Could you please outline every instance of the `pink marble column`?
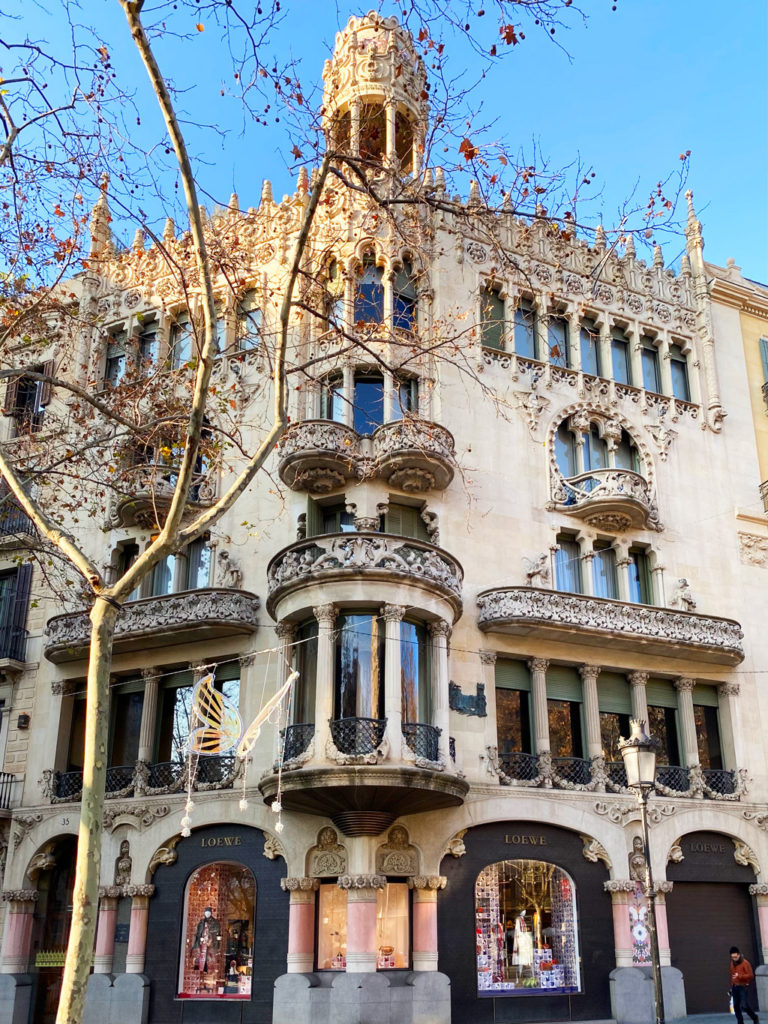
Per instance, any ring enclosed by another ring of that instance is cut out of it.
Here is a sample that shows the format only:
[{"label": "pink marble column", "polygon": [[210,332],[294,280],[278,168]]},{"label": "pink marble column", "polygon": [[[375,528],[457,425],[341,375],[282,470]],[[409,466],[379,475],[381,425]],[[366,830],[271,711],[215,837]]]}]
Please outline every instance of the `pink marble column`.
[{"label": "pink marble column", "polygon": [[0,966],[0,973],[27,973],[30,961],[35,904],[38,898],[38,890],[28,890],[10,890],[2,892],[2,899],[9,903],[2,952],[2,962]]},{"label": "pink marble column", "polygon": [[634,897],[635,883],[629,880],[614,880],[603,883],[606,891],[610,893],[612,905],[616,967],[633,966],[633,940],[631,932],[630,911],[630,905]]},{"label": "pink marble column", "polygon": [[760,932],[760,939],[763,965],[768,963],[768,885],[764,884],[751,884],[749,888],[750,895],[754,896],[756,900],[758,917]]},{"label": "pink marble column", "polygon": [[146,941],[148,923],[149,901],[154,892],[154,885],[130,885],[123,887],[124,894],[132,897],[129,938],[126,960],[126,973],[135,974],[143,973],[145,963]]},{"label": "pink marble column", "polygon": [[339,885],[347,890],[347,940],[346,969],[348,973],[373,973],[377,968],[377,893],[386,884],[384,876],[376,875],[360,875],[356,876],[343,876],[339,881]]},{"label": "pink marble column", "polygon": [[413,890],[413,946],[412,961],[414,971],[438,971],[437,904],[437,891],[445,887],[447,880],[444,876],[414,876],[410,883]]},{"label": "pink marble column", "polygon": [[659,958],[662,967],[671,965],[671,953],[667,917],[666,894],[671,892],[673,883],[666,881],[656,883],[656,910],[657,938],[659,950]]},{"label": "pink marble column", "polygon": [[100,900],[94,959],[94,974],[108,974],[112,972],[115,940],[115,928],[117,919],[118,901],[120,894],[120,888],[116,886],[100,887]]},{"label": "pink marble column", "polygon": [[287,973],[306,973],[314,970],[315,916],[316,893],[319,886],[318,879],[306,877],[281,879],[281,887],[290,893],[288,946],[287,961]]}]

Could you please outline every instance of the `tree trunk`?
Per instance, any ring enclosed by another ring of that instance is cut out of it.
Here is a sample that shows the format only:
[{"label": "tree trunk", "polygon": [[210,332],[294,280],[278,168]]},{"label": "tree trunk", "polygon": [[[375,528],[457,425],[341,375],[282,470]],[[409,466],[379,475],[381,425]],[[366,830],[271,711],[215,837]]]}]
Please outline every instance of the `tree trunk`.
[{"label": "tree trunk", "polygon": [[110,683],[113,637],[118,608],[102,597],[97,597],[90,614],[92,624],[88,672],[83,781],[71,928],[56,1024],[81,1024],[94,945],[98,908],[98,891],[100,874],[102,821],[108,756]]}]

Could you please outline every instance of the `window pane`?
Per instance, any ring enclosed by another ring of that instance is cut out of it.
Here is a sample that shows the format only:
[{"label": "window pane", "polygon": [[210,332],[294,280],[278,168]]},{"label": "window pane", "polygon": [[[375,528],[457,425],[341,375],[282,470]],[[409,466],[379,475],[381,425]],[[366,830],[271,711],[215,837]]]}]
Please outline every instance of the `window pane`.
[{"label": "window pane", "polygon": [[416,325],[417,295],[410,262],[405,262],[402,270],[398,271],[395,277],[393,288],[393,318],[394,327],[409,331],[414,329]]},{"label": "window pane", "polygon": [[597,548],[593,560],[593,576],[595,596],[617,600],[618,594],[615,551],[611,548]]},{"label": "window pane", "polygon": [[311,620],[300,627],[297,632],[296,665],[299,675],[293,689],[292,702],[293,711],[292,723],[313,723],[315,719],[315,695],[316,689],[318,624],[316,620]]},{"label": "window pane", "polygon": [[428,633],[424,625],[402,621],[400,629],[402,719],[403,723],[419,723],[432,724],[431,691],[430,650]]},{"label": "window pane", "polygon": [[554,366],[565,367],[569,365],[568,322],[564,319],[556,317],[551,317],[548,326],[548,360]]},{"label": "window pane", "polygon": [[487,287],[481,294],[481,333],[483,346],[499,350],[504,350],[505,332],[505,303],[496,290]]},{"label": "window pane", "polygon": [[192,327],[190,322],[186,318],[176,322],[172,328],[172,340],[171,363],[172,369],[178,369],[191,360],[192,354]]},{"label": "window pane", "polygon": [[211,561],[211,549],[206,539],[199,539],[188,546],[187,553],[188,561],[187,570],[188,574],[187,587],[189,590],[209,587],[210,583]]},{"label": "window pane", "polygon": [[409,928],[409,892],[407,882],[389,883],[377,892],[377,969],[408,968],[410,959]]},{"label": "window pane", "polygon": [[184,943],[178,990],[180,997],[205,999],[250,998],[253,967],[253,933],[256,892],[255,880],[250,870],[242,865],[219,862],[199,868],[190,878],[185,901]]},{"label": "window pane", "polygon": [[694,715],[698,744],[699,761],[703,769],[722,770],[723,764],[718,715],[718,708],[710,706],[694,705]]},{"label": "window pane", "polygon": [[643,386],[648,391],[659,393],[661,389],[660,384],[658,358],[658,352],[655,346],[650,342],[644,342],[641,353],[642,360]]},{"label": "window pane", "polygon": [[329,419],[335,422],[345,422],[345,405],[343,395],[343,382],[341,378],[332,378],[323,381],[321,395],[321,409],[320,416],[324,419]]},{"label": "window pane", "polygon": [[482,993],[497,992],[506,995],[552,995],[574,993],[580,990],[580,965],[575,890],[570,877],[555,865],[538,861],[517,860],[497,862],[484,869],[478,876],[475,887],[475,936],[478,990]]},{"label": "window pane", "polygon": [[158,762],[184,762],[186,757],[185,748],[189,736],[192,711],[192,699],[194,687],[190,684],[186,685],[170,687],[163,690],[162,712],[160,722],[158,748]]},{"label": "window pane", "polygon": [[690,391],[687,370],[687,360],[680,347],[676,345],[670,345],[670,362],[672,382],[672,388],[674,397],[684,401],[690,401]]},{"label": "window pane", "polygon": [[558,428],[555,438],[555,450],[557,465],[565,479],[576,475],[576,449],[574,434],[562,423]]},{"label": "window pane", "polygon": [[496,687],[497,729],[499,749],[500,754],[515,752],[531,753],[530,732],[529,697],[527,692]]},{"label": "window pane", "polygon": [[615,451],[615,467],[630,470],[636,472],[640,472],[640,462],[637,450],[629,435],[626,431],[622,430],[620,440]]},{"label": "window pane", "polygon": [[372,376],[355,378],[355,394],[353,416],[353,427],[360,434],[370,434],[384,422],[383,416],[384,408],[384,392],[383,377]]},{"label": "window pane", "polygon": [[630,550],[629,555],[630,560],[628,568],[629,590],[629,600],[635,603],[651,604],[650,570],[648,557],[644,551]]},{"label": "window pane", "polygon": [[404,414],[416,414],[418,410],[418,382],[415,378],[399,382],[395,380],[394,384],[391,418],[392,421],[403,419]]},{"label": "window pane", "polygon": [[630,384],[631,380],[629,360],[629,346],[626,340],[614,338],[611,343],[612,365],[613,377],[616,382],[624,384]]},{"label": "window pane", "polygon": [[338,888],[335,882],[320,884],[318,894],[318,920],[317,965],[318,970],[346,970],[347,932],[347,892]]},{"label": "window pane", "polygon": [[252,350],[259,346],[261,338],[262,312],[259,305],[258,296],[255,291],[249,291],[243,298],[237,309],[237,344],[240,351]]},{"label": "window pane", "polygon": [[515,353],[525,358],[536,359],[535,340],[535,314],[531,304],[521,300],[515,311],[514,326]]},{"label": "window pane", "polygon": [[582,757],[580,706],[577,702],[547,699],[547,705],[551,752],[554,757]]},{"label": "window pane", "polygon": [[580,334],[581,364],[583,372],[596,376],[600,375],[599,333],[593,320],[583,320]]},{"label": "window pane", "polygon": [[172,553],[156,564],[152,572],[151,591],[152,596],[160,596],[172,593],[174,579],[176,558]]},{"label": "window pane", "polygon": [[140,369],[146,373],[157,360],[158,354],[158,340],[157,325],[154,322],[143,329],[139,336],[139,357]]},{"label": "window pane", "polygon": [[557,542],[559,547],[555,556],[555,572],[557,589],[577,593],[582,591],[581,577],[580,550],[578,543],[570,540],[558,538]]},{"label": "window pane", "polygon": [[380,618],[370,614],[344,614],[338,618],[339,631],[336,641],[335,718],[353,718],[360,717],[377,719],[383,717],[384,689],[384,632]]},{"label": "window pane", "polygon": [[139,734],[140,730],[144,695],[142,689],[128,693],[119,693],[114,696],[113,723],[109,764],[117,766],[133,765],[138,758]]},{"label": "window pane", "polygon": [[603,758],[608,762],[622,763],[622,758],[619,748],[620,738],[627,738],[630,733],[630,715],[611,712],[600,712],[600,722],[602,753]]},{"label": "window pane", "polygon": [[676,712],[674,708],[670,708],[648,705],[649,728],[650,734],[661,742],[661,749],[657,761],[659,765],[680,765],[677,737],[676,718]]},{"label": "window pane", "polygon": [[355,296],[354,318],[356,323],[373,324],[383,323],[384,307],[383,270],[371,263],[365,263],[362,274],[358,280]]},{"label": "window pane", "polygon": [[601,438],[597,427],[593,426],[588,433],[583,434],[584,440],[584,467],[585,471],[589,471],[607,468],[608,460],[606,442]]}]

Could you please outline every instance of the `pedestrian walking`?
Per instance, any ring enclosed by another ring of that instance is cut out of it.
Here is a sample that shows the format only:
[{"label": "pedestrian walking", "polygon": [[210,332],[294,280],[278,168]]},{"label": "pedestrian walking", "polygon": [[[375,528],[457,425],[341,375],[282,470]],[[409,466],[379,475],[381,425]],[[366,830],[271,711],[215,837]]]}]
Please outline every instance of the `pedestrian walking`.
[{"label": "pedestrian walking", "polygon": [[759,1024],[759,1019],[757,1014],[752,1008],[749,1001],[749,989],[754,980],[754,972],[751,964],[742,955],[737,947],[732,946],[730,950],[730,962],[729,966],[730,976],[731,992],[737,1024],[743,1024],[743,1012],[745,1011],[755,1024]]}]

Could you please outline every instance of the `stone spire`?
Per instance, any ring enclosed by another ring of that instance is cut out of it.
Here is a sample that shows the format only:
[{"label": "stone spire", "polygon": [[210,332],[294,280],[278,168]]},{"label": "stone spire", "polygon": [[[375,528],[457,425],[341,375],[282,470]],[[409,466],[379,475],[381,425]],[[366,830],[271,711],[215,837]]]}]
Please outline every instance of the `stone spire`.
[{"label": "stone spire", "polygon": [[91,258],[108,255],[111,239],[111,230],[109,226],[111,221],[111,216],[108,205],[107,192],[109,181],[109,175],[103,174],[100,183],[100,195],[92,210],[90,221],[90,234],[91,238],[89,253]]}]

